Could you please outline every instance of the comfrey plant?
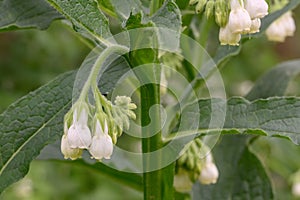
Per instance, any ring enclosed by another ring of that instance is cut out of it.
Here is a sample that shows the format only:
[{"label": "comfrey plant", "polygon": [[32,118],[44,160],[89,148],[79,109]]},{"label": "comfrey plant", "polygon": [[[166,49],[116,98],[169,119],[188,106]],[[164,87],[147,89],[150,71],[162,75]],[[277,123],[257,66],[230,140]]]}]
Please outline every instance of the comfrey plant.
[{"label": "comfrey plant", "polygon": [[[297,85],[289,82],[300,73],[300,60],[288,61],[275,67],[251,86],[244,96],[229,97],[226,89],[232,85],[223,82],[223,67],[229,67],[225,62],[246,47],[243,43],[266,39],[277,42],[284,42],[286,38],[296,35],[296,27],[293,11],[300,4],[299,0],[137,0],[0,0],[0,32],[32,28],[47,29],[53,20],[61,20],[92,50],[83,62],[79,70],[66,73],[12,104],[7,110],[0,115],[0,192],[27,175],[31,161],[37,159],[62,160],[71,166],[75,165],[84,166],[105,174],[113,180],[137,190],[140,198],[160,200],[189,199],[276,199],[273,190],[278,186],[271,183],[274,178],[267,170],[281,169],[285,166],[276,167],[262,155],[261,136],[287,138],[298,146],[300,139],[300,100],[297,96]],[[298,166],[289,173],[284,174],[284,180],[289,191],[289,197],[300,195]],[[289,85],[293,85],[291,93],[295,96],[285,96]],[[246,59],[242,58],[239,65],[243,71]],[[248,56],[253,56],[250,51],[245,50]],[[271,149],[282,147],[278,144]],[[257,48],[253,53],[257,56]]]}]

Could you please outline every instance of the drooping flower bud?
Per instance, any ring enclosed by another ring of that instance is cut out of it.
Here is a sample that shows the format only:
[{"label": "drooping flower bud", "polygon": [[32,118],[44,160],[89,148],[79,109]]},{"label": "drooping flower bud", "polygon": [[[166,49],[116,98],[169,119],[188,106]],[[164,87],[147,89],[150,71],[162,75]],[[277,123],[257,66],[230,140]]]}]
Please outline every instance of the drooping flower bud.
[{"label": "drooping flower bud", "polygon": [[229,11],[228,4],[226,0],[216,0],[215,3],[215,20],[217,24],[221,27],[223,27],[227,24],[229,15]]},{"label": "drooping flower bud", "polygon": [[110,159],[111,156],[113,151],[113,146],[112,139],[108,134],[108,126],[106,120],[104,122],[104,127],[103,129],[99,121],[100,120],[96,120],[96,123],[94,132],[94,136],[93,136],[91,145],[89,149],[89,151],[93,158],[100,160],[103,158],[108,159]]},{"label": "drooping flower bud", "polygon": [[246,0],[245,3],[245,8],[248,12],[252,20],[253,19],[258,18],[262,18],[268,14],[268,5],[266,1],[264,0]]},{"label": "drooping flower bud", "polygon": [[251,23],[251,19],[248,12],[244,9],[243,1],[240,2],[239,0],[231,0],[231,10],[229,16],[228,22],[228,26],[231,32],[236,34],[241,33],[239,34],[247,33],[250,31]]},{"label": "drooping flower bud", "polygon": [[250,29],[249,33],[256,33],[260,31],[261,21],[259,18],[255,18],[257,19],[252,20]]},{"label": "drooping flower bud", "polygon": [[219,174],[218,170],[216,166],[213,162],[206,162],[201,171],[200,175],[198,179],[200,183],[205,184],[215,184],[217,182]]},{"label": "drooping flower bud", "polygon": [[65,133],[62,137],[61,144],[61,151],[64,156],[65,159],[71,158],[69,159],[74,160],[81,157],[82,153],[82,149],[76,148],[71,148],[69,145],[69,143],[67,139],[67,135],[66,137]]},{"label": "drooping flower bud", "polygon": [[205,15],[207,19],[211,18],[212,17],[214,12],[215,2],[214,0],[209,0],[206,5],[205,11]]},{"label": "drooping flower bud", "polygon": [[224,26],[226,27],[221,27],[219,33],[219,40],[222,46],[223,45],[229,45],[238,46],[239,44],[239,42],[241,38],[241,34],[232,33],[229,28],[228,26]]},{"label": "drooping flower bud", "polygon": [[175,173],[173,185],[176,191],[183,193],[186,193],[191,191],[192,189],[193,183],[190,179],[189,177],[189,173],[185,170],[181,169],[180,168],[176,174]]},{"label": "drooping flower bud", "polygon": [[203,11],[205,6],[207,2],[207,0],[199,0],[196,6],[196,8],[195,8],[197,13],[202,13],[202,11]]},{"label": "drooping flower bud", "polygon": [[75,108],[73,115],[73,123],[68,130],[67,138],[70,146],[72,148],[78,148],[82,149],[87,148],[90,146],[91,142],[91,133],[89,128],[87,124],[88,118],[88,113],[85,107],[80,110],[79,108]]}]

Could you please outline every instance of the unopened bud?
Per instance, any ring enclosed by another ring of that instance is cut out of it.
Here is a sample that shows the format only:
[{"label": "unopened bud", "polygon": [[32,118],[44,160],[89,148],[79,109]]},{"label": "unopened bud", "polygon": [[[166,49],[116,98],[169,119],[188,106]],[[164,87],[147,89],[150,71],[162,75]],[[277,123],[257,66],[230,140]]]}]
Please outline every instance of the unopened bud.
[{"label": "unopened bud", "polygon": [[205,15],[207,19],[208,19],[212,17],[214,13],[214,8],[215,4],[214,0],[209,0],[206,5],[205,11]]},{"label": "unopened bud", "polygon": [[227,24],[229,15],[229,11],[228,2],[224,0],[216,0],[215,3],[215,20],[217,24],[221,27],[223,27]]},{"label": "unopened bud", "polygon": [[202,11],[203,11],[205,6],[207,2],[207,0],[199,0],[196,6],[196,8],[195,8],[197,13],[202,13]]}]

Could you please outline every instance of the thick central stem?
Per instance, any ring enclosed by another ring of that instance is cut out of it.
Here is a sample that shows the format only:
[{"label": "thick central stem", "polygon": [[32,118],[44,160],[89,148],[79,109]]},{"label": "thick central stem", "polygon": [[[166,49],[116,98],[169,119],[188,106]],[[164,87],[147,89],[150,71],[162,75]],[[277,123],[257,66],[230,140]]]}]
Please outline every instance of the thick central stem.
[{"label": "thick central stem", "polygon": [[[150,119],[149,111],[151,107],[160,103],[159,87],[154,84],[148,84],[141,87],[141,100],[142,106],[141,104],[142,125],[143,129],[142,150],[144,154],[143,160],[144,172],[143,176],[144,184],[144,194],[145,200],[152,200],[157,200],[161,199],[162,177],[161,170],[151,171],[151,168],[161,163],[161,156],[156,158],[154,162],[147,153],[160,149],[162,146],[161,135],[161,131],[153,135],[153,127],[160,127],[160,113],[159,106],[153,107],[155,113],[154,118]],[[154,126],[147,126],[151,123]]]},{"label": "thick central stem", "polygon": [[[169,200],[173,199],[173,186],[174,166],[174,162],[168,166],[162,166],[163,161],[163,157],[162,153],[157,153],[155,157],[151,157],[147,153],[155,151],[162,152],[163,145],[161,131],[156,132],[158,127],[161,127],[160,110],[160,106],[157,105],[160,103],[160,86],[156,84],[148,84],[141,87],[141,109],[143,132],[142,146],[143,156],[143,162],[144,172],[143,176],[144,188],[144,200]],[[149,111],[152,106],[152,110],[155,114],[150,115],[155,117],[150,118]],[[151,123],[151,126],[148,124]],[[153,171],[153,169],[157,169]]]}]

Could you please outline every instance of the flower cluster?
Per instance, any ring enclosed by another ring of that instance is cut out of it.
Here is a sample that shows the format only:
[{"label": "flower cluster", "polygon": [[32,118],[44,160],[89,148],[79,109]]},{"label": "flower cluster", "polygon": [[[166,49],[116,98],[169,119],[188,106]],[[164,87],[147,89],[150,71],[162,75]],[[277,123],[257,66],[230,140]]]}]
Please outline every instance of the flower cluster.
[{"label": "flower cluster", "polygon": [[[188,192],[191,190],[193,183],[197,180],[202,184],[208,185],[209,184],[214,184],[218,181],[219,172],[213,160],[212,154],[210,153],[210,149],[204,145],[200,139],[196,137],[196,139],[192,141],[188,144],[187,148],[181,157],[177,160],[176,165],[176,173],[174,177],[174,188],[179,192]],[[201,155],[206,155],[205,158],[201,158]]]},{"label": "flower cluster", "polygon": [[296,29],[295,21],[294,20],[292,16],[292,12],[290,11],[287,12],[276,20],[267,28],[266,33],[268,40],[278,42],[284,42],[286,37],[291,36],[293,36]]},{"label": "flower cluster", "polygon": [[[251,34],[256,33],[260,31],[261,23],[261,19],[267,15],[269,10],[273,12],[280,9],[284,7],[287,1],[269,1],[269,6],[266,0],[190,0],[190,5],[195,5],[196,12],[199,13],[203,12],[207,18],[211,18],[213,15],[216,22],[220,27],[219,36],[219,40],[222,45],[233,45],[238,46],[243,34]],[[276,20],[267,28],[266,33],[268,40],[278,42],[283,42],[287,36],[293,36],[296,28],[295,22],[292,16],[291,10],[290,10]]]},{"label": "flower cluster", "polygon": [[87,149],[93,158],[99,160],[104,159],[110,159],[113,152],[113,143],[116,143],[117,137],[121,135],[122,131],[129,128],[129,119],[135,119],[135,114],[132,110],[136,108],[136,105],[132,103],[130,98],[125,96],[117,96],[114,105],[103,96],[98,89],[95,92],[95,107],[85,101],[79,99],[65,116],[64,125],[64,134],[61,141],[61,151],[65,159],[69,158],[73,160],[80,158],[84,149]]},{"label": "flower cluster", "polygon": [[259,32],[261,24],[261,19],[268,14],[268,4],[263,0],[231,0],[230,7],[231,10],[229,16],[227,24],[223,27],[220,27],[219,38],[221,45],[238,45],[241,38],[241,34],[249,34]]}]

